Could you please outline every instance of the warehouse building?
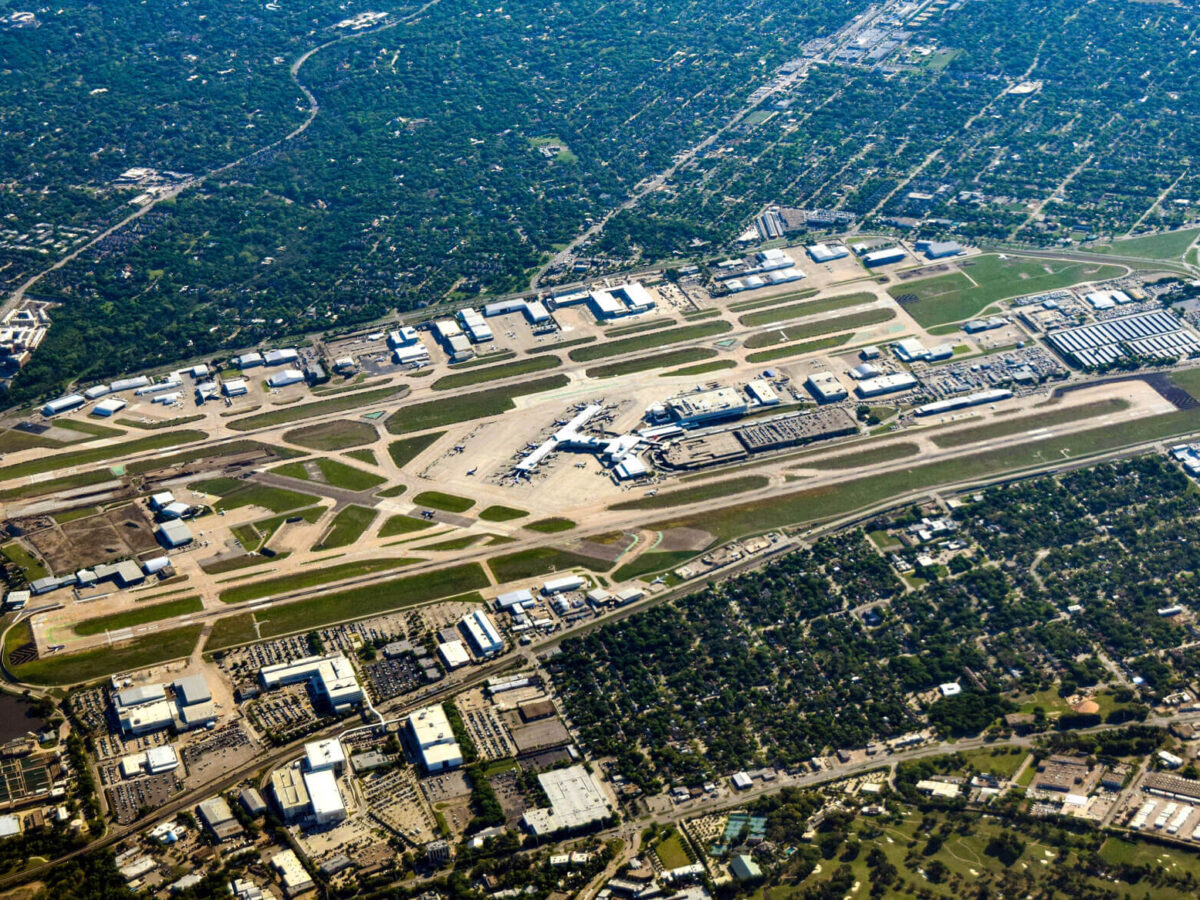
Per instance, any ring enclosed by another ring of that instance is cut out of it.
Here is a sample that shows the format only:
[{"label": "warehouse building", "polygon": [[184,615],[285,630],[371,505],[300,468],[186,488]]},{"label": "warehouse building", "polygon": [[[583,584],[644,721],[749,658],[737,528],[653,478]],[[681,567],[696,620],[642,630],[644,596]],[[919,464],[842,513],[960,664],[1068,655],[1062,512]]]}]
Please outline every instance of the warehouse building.
[{"label": "warehouse building", "polygon": [[415,328],[408,326],[402,326],[400,329],[389,332],[387,336],[387,340],[388,346],[392,349],[413,346],[419,342],[419,336]]},{"label": "warehouse building", "polygon": [[98,399],[106,395],[111,391],[111,387],[107,384],[100,384],[88,388],[83,393],[84,397],[89,401]]},{"label": "warehouse building", "polygon": [[197,808],[198,816],[202,823],[218,841],[228,840],[243,833],[242,827],[234,815],[227,801],[221,796],[215,796],[200,803]]},{"label": "warehouse building", "polygon": [[123,399],[112,397],[101,401],[94,406],[90,414],[94,416],[107,418],[112,416],[127,406],[127,403]]},{"label": "warehouse building", "polygon": [[847,257],[849,253],[848,249],[843,246],[834,244],[818,243],[807,247],[806,251],[813,261],[819,263],[824,263]]},{"label": "warehouse building", "polygon": [[414,345],[398,347],[393,350],[393,360],[394,364],[416,368],[430,363],[431,358],[428,350],[422,342],[418,341]]},{"label": "warehouse building", "polygon": [[475,610],[462,619],[460,626],[478,656],[485,657],[502,652],[504,648],[504,643],[489,615],[482,610]]},{"label": "warehouse building", "polygon": [[267,383],[270,388],[280,388],[305,381],[305,377],[303,372],[294,368],[288,368],[269,376]]},{"label": "warehouse building", "polygon": [[843,400],[848,396],[848,392],[834,373],[828,371],[812,373],[807,380],[806,385],[811,394],[821,403],[828,403]]},{"label": "warehouse building", "polygon": [[543,585],[542,592],[548,596],[563,592],[576,591],[583,587],[586,583],[585,579],[576,575],[568,575],[546,581]]},{"label": "warehouse building", "polygon": [[921,240],[914,243],[915,249],[931,260],[945,258],[959,255],[964,252],[963,248],[957,241],[939,241]]},{"label": "warehouse building", "polygon": [[931,403],[916,407],[913,413],[917,416],[923,416],[939,414],[963,408],[990,403],[1013,397],[1013,391],[1005,389],[991,389]]},{"label": "warehouse building", "polygon": [[79,408],[85,403],[85,399],[81,394],[74,393],[54,399],[48,402],[43,406],[41,411],[43,416],[48,418],[66,412]]},{"label": "warehouse building", "polygon": [[263,688],[269,689],[284,685],[309,682],[320,699],[329,704],[335,712],[346,712],[352,707],[362,702],[363,694],[352,665],[342,653],[314,656],[264,667],[259,671],[259,679]]},{"label": "warehouse building", "polygon": [[864,264],[868,267],[875,267],[897,263],[903,261],[907,256],[906,251],[900,247],[893,247],[869,252],[863,255],[862,259]]},{"label": "warehouse building", "polygon": [[417,710],[408,717],[406,724],[412,747],[420,759],[426,773],[432,774],[461,766],[463,761],[461,751],[446,713],[441,705],[434,705]]},{"label": "warehouse building", "polygon": [[865,379],[859,382],[855,389],[857,394],[863,398],[867,398],[906,390],[917,387],[919,383],[915,377],[908,373],[892,373],[873,378]]},{"label": "warehouse building", "polygon": [[479,312],[471,308],[466,308],[459,311],[458,318],[461,325],[473,343],[482,343],[494,340],[494,334]]},{"label": "warehouse building", "polygon": [[271,858],[271,865],[279,876],[286,896],[290,898],[314,888],[314,882],[293,849],[287,849],[277,854]]},{"label": "warehouse building", "polygon": [[252,351],[240,355],[234,358],[233,363],[240,369],[244,370],[250,368],[261,366],[265,363],[262,354],[256,351]]},{"label": "warehouse building", "polygon": [[[637,282],[631,282],[606,290],[600,289],[592,291],[586,295],[588,305],[597,319],[605,320],[639,314],[655,308],[656,303],[644,286]],[[565,297],[561,299],[556,298],[558,305],[567,305]]]},{"label": "warehouse building", "polygon": [[456,640],[438,644],[437,649],[439,655],[448,670],[454,670],[470,663],[470,657],[463,642]]},{"label": "warehouse building", "polygon": [[248,385],[244,379],[229,379],[222,382],[221,390],[223,395],[230,398],[244,395],[248,393]]},{"label": "warehouse building", "polygon": [[266,366],[291,365],[297,362],[299,358],[299,354],[295,349],[287,348],[282,349],[268,350],[263,355],[263,364]]},{"label": "warehouse building", "polygon": [[1177,317],[1165,310],[1133,315],[1088,325],[1060,330],[1047,335],[1047,343],[1065,358],[1084,366],[1099,366],[1109,364],[1130,354],[1148,358],[1173,359],[1200,354],[1200,342]]},{"label": "warehouse building", "polygon": [[574,831],[600,823],[612,814],[612,807],[594,778],[583,765],[575,765],[568,768],[546,772],[538,775],[539,782],[551,804],[549,809],[532,809],[525,812],[522,820],[526,828],[536,836],[543,837],[564,831]]},{"label": "warehouse building", "polygon": [[183,521],[176,519],[161,523],[156,530],[156,537],[163,546],[169,549],[177,548],[191,543],[194,539],[189,527]]}]

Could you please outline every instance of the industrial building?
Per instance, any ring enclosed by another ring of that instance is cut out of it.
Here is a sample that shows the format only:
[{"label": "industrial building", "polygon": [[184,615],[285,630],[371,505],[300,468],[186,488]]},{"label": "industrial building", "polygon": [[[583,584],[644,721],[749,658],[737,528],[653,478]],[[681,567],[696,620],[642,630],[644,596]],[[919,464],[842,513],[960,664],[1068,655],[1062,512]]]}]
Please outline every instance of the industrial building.
[{"label": "industrial building", "polygon": [[908,373],[901,372],[888,374],[860,381],[854,390],[862,399],[906,390],[917,387],[919,383],[915,377]]},{"label": "industrial building", "polygon": [[583,587],[586,583],[585,579],[576,575],[568,575],[546,581],[543,585],[542,592],[548,596],[563,592],[576,591]]},{"label": "industrial building", "polygon": [[194,539],[189,527],[181,520],[175,519],[161,523],[156,530],[156,537],[163,546],[169,549],[177,548],[191,543]]},{"label": "industrial building", "polygon": [[[223,395],[230,398],[244,395],[248,393],[248,385],[244,379],[229,379],[222,382],[221,390]],[[198,392],[201,389],[197,388]]]},{"label": "industrial building", "polygon": [[[637,282],[630,282],[607,290],[597,289],[585,295],[587,304],[597,319],[605,320],[640,314],[656,308],[656,302],[643,285]],[[561,306],[569,305],[570,301],[574,299],[571,294],[560,298],[556,298],[556,305]]]},{"label": "industrial building", "polygon": [[112,696],[113,707],[122,731],[126,735],[136,736],[169,727],[182,731],[204,726],[216,720],[217,714],[204,675],[193,675],[178,680],[172,685],[173,697],[168,699],[165,684],[152,684],[115,690]]},{"label": "industrial building", "polygon": [[215,796],[200,803],[197,808],[198,817],[204,825],[218,841],[225,841],[243,833],[242,827],[234,815],[227,801],[221,796]]},{"label": "industrial building", "polygon": [[319,825],[331,824],[344,820],[348,814],[339,790],[335,773],[330,768],[316,771],[305,771],[303,775],[304,783],[309,796],[313,820]]},{"label": "industrial building", "polygon": [[126,407],[127,403],[123,399],[111,397],[96,404],[92,409],[90,414],[99,417],[110,417]]},{"label": "industrial building", "polygon": [[267,366],[288,365],[296,363],[299,358],[299,354],[295,349],[289,348],[269,350],[263,354],[263,365]]},{"label": "industrial building", "polygon": [[292,824],[306,817],[311,809],[310,798],[299,765],[295,764],[289,767],[275,770],[270,778],[270,791],[282,819],[287,824]]},{"label": "industrial building", "polygon": [[578,830],[602,822],[612,814],[611,806],[597,782],[582,764],[538,774],[539,782],[551,804],[549,809],[532,809],[525,812],[522,821],[526,828],[536,836],[543,837],[564,831]]},{"label": "industrial building", "polygon": [[336,712],[344,712],[362,702],[363,694],[352,665],[342,653],[314,656],[264,667],[259,671],[259,680],[264,688],[269,689],[279,686],[304,682],[310,683],[318,697],[328,704]]},{"label": "industrial building", "polygon": [[293,849],[287,849],[277,854],[271,858],[271,865],[279,876],[286,896],[290,898],[314,888],[314,882]]},{"label": "industrial building", "polygon": [[461,752],[454,735],[452,727],[441,704],[418,709],[407,718],[406,724],[413,748],[420,758],[426,773],[431,774],[461,766],[463,761]]},{"label": "industrial building", "polygon": [[1170,313],[1162,310],[1113,319],[1104,322],[1056,331],[1047,335],[1047,342],[1064,357],[1081,365],[1094,367],[1109,364],[1128,355],[1164,359],[1175,359],[1200,353],[1200,342],[1192,332],[1185,330],[1182,321]]},{"label": "industrial building", "polygon": [[920,341],[913,338],[905,338],[893,344],[893,349],[897,357],[902,361],[908,363],[923,361],[929,362],[950,359],[954,354],[954,346],[946,342],[927,349]]},{"label": "industrial building", "polygon": [[931,260],[945,258],[959,255],[964,252],[963,248],[957,241],[941,241],[921,240],[914,243],[915,249],[923,254],[926,258]]},{"label": "industrial building", "polygon": [[270,388],[279,388],[302,382],[306,379],[303,372],[294,368],[288,368],[269,376],[267,383]]},{"label": "industrial building", "polygon": [[466,308],[459,311],[458,318],[461,325],[473,343],[482,343],[494,340],[494,334],[480,313],[471,308]]},{"label": "industrial building", "polygon": [[502,652],[504,648],[504,643],[489,615],[482,610],[474,610],[462,619],[460,628],[468,639],[477,655],[485,657]]},{"label": "industrial building", "polygon": [[144,772],[148,774],[160,774],[171,771],[178,767],[179,760],[174,748],[169,745],[155,746],[139,753],[122,758],[120,768],[123,778],[129,778],[136,777]]},{"label": "industrial building", "polygon": [[894,247],[868,252],[861,257],[863,262],[868,268],[892,264],[900,262],[907,258],[907,253],[902,247]]},{"label": "industrial building", "polygon": [[41,410],[43,416],[48,418],[66,412],[76,409],[84,405],[85,399],[81,394],[73,393],[52,400],[46,403]]},{"label": "industrial building", "polygon": [[429,364],[431,359],[429,352],[424,343],[418,340],[414,344],[397,347],[393,350],[393,360],[395,364],[414,368]]},{"label": "industrial building", "polygon": [[309,771],[314,771],[332,770],[336,775],[344,769],[347,760],[341,742],[336,738],[308,742],[304,745],[305,755],[304,764]]},{"label": "industrial building", "polygon": [[1106,290],[1087,293],[1084,298],[1097,311],[1112,309],[1119,305],[1125,305],[1133,302],[1133,298],[1123,291],[1119,290]]},{"label": "industrial building", "polygon": [[823,243],[819,243],[806,247],[806,251],[813,261],[819,263],[824,263],[847,257],[849,253],[848,249],[841,245]]},{"label": "industrial building", "polygon": [[746,392],[755,403],[762,408],[780,404],[780,398],[770,383],[763,379],[754,379],[747,383]]},{"label": "industrial building", "polygon": [[923,416],[939,414],[963,408],[990,403],[1013,397],[1013,391],[1005,389],[990,389],[919,406],[914,409],[915,416]]},{"label": "industrial building", "polygon": [[666,403],[671,414],[681,427],[693,427],[700,424],[744,415],[749,407],[745,398],[739,391],[732,388],[722,387],[716,389],[699,391],[670,398]]},{"label": "industrial building", "polygon": [[239,369],[243,370],[263,365],[264,362],[262,354],[256,351],[251,351],[233,358],[233,362]]},{"label": "industrial building", "polygon": [[419,342],[419,336],[415,328],[408,326],[402,326],[401,328],[388,333],[387,339],[388,346],[392,349],[413,346]]},{"label": "industrial building", "polygon": [[811,374],[807,380],[806,385],[810,392],[818,402],[825,403],[835,402],[844,399],[848,396],[848,392],[833,372],[825,371]]},{"label": "industrial building", "polygon": [[454,670],[470,663],[470,657],[463,642],[455,640],[438,644],[437,649],[439,655],[448,670]]}]

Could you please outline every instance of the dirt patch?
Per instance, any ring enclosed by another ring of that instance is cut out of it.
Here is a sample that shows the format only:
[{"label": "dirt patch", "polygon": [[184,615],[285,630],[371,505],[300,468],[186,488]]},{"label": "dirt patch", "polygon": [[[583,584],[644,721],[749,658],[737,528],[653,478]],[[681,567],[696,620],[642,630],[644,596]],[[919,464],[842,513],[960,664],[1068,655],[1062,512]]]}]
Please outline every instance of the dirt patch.
[{"label": "dirt patch", "polygon": [[27,539],[55,574],[64,574],[123,557],[135,557],[157,549],[153,524],[139,505],[130,504],[105,514],[77,520],[30,534]]},{"label": "dirt patch", "polygon": [[658,545],[652,549],[656,551],[701,551],[710,545],[714,539],[714,535],[704,530],[688,528],[672,528],[662,532],[662,538]]},{"label": "dirt patch", "polygon": [[633,535],[624,535],[621,541],[614,543],[603,543],[587,540],[576,541],[569,547],[575,552],[611,563],[615,562],[625,551],[633,539]]}]

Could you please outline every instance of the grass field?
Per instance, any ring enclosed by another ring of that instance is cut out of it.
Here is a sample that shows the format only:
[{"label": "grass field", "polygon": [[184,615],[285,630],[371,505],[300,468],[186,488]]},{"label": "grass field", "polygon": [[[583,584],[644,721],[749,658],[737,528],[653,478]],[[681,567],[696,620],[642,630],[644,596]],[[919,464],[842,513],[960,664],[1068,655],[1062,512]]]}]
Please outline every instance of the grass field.
[{"label": "grass field", "polygon": [[789,344],[771,349],[748,354],[746,360],[753,364],[768,362],[779,359],[829,349],[840,346],[848,342],[852,336],[851,332],[793,344]]},{"label": "grass field", "polygon": [[1003,779],[1012,779],[1028,754],[1028,749],[1015,746],[992,746],[966,751],[959,754],[964,758],[965,766],[973,769],[978,772],[990,774]]},{"label": "grass field", "polygon": [[659,377],[697,376],[736,367],[736,361],[729,359],[720,359],[683,367],[671,371],[659,373]]},{"label": "grass field", "polygon": [[333,451],[344,450],[369,444],[376,440],[378,435],[374,426],[366,422],[342,419],[297,428],[284,433],[282,437],[285,441],[317,451]]},{"label": "grass field", "polygon": [[709,360],[716,356],[718,351],[710,348],[689,348],[669,351],[657,355],[621,361],[587,368],[584,373],[590,378],[606,378],[636,373],[652,369],[698,362],[704,360]]},{"label": "grass field", "polygon": [[117,437],[126,433],[124,430],[101,424],[97,422],[85,420],[62,419],[54,422],[59,427],[89,435],[89,439],[97,439]]},{"label": "grass field", "polygon": [[788,468],[806,468],[839,470],[903,459],[917,454],[920,448],[915,444],[902,442],[877,447],[861,449],[857,451],[791,466]]},{"label": "grass field", "polygon": [[203,607],[201,599],[195,595],[167,602],[144,606],[139,606],[110,615],[84,621],[74,626],[74,632],[81,636],[88,636],[177,617],[201,611]]},{"label": "grass field", "polygon": [[553,547],[542,547],[491,558],[486,563],[499,582],[508,582],[548,575],[557,572],[564,572],[574,568],[581,568],[596,572],[606,571],[612,566],[608,561]]},{"label": "grass field", "polygon": [[358,449],[345,452],[344,455],[357,461],[373,466],[378,466],[379,462],[374,450],[368,449]]},{"label": "grass field", "polygon": [[771,330],[753,335],[745,341],[745,348],[750,349],[757,349],[864,327],[881,323],[895,318],[897,314],[895,310],[890,308],[872,308],[855,313],[809,322],[804,322],[784,328]]},{"label": "grass field", "polygon": [[421,603],[446,598],[481,602],[482,598],[475,592],[486,587],[489,583],[482,567],[475,562],[324,595],[294,603],[272,606],[267,610],[255,613],[264,637],[311,629],[344,620],[362,618]]},{"label": "grass field", "polygon": [[309,403],[302,403],[233,420],[227,424],[230,429],[244,431],[287,424],[316,416],[352,410],[358,411],[367,406],[377,404],[390,399],[399,399],[409,392],[407,388],[388,387],[379,389],[349,392],[331,398]]},{"label": "grass field", "polygon": [[902,283],[890,288],[889,293],[895,298],[913,294],[918,299],[904,304],[905,310],[924,327],[959,321],[972,317],[991,304],[1004,299],[1063,288],[1083,282],[1099,281],[1117,277],[1124,272],[1124,268],[1098,263],[1072,262],[1014,257],[1004,258],[992,253],[959,262],[960,269],[948,274]]},{"label": "grass field", "polygon": [[569,519],[558,517],[552,517],[532,522],[523,526],[527,530],[539,533],[560,533],[575,528],[577,523]]},{"label": "grass field", "polygon": [[524,375],[559,367],[562,361],[556,356],[540,356],[522,359],[515,362],[445,375],[432,383],[431,388],[436,391],[456,389],[494,380]]},{"label": "grass field", "polygon": [[59,491],[95,485],[112,480],[116,477],[107,468],[24,485],[7,489],[0,490],[0,500],[12,500],[45,495]]},{"label": "grass field", "polygon": [[0,453],[14,453],[30,449],[55,449],[65,447],[66,443],[26,432],[13,429],[6,429],[0,432]]},{"label": "grass field", "polygon": [[515,409],[513,398],[565,387],[570,382],[566,376],[560,374],[548,376],[509,386],[499,387],[458,396],[451,402],[441,399],[417,403],[400,409],[387,418],[386,425],[389,432],[395,434],[406,434],[494,415]]},{"label": "grass field", "polygon": [[293,510],[283,514],[233,527],[232,532],[246,551],[250,552],[259,550],[289,518],[299,518],[308,523],[314,523],[326,512],[325,507],[313,506],[308,508]]},{"label": "grass field", "polygon": [[1200,235],[1200,228],[1188,228],[1178,230],[1117,240],[1110,243],[1084,248],[1087,252],[1168,261],[1179,261],[1191,245]]},{"label": "grass field", "polygon": [[72,467],[122,458],[141,453],[165,449],[206,438],[207,433],[192,429],[161,433],[107,446],[70,451],[53,455],[45,455],[13,465],[0,467],[0,480],[19,478]]},{"label": "grass field", "polygon": [[635,324],[606,329],[604,334],[605,340],[666,328],[678,324],[675,320],[668,317],[660,318]]},{"label": "grass field", "polygon": [[434,522],[405,515],[394,515],[384,522],[378,533],[381,539],[428,529],[433,526]]},{"label": "grass field", "polygon": [[725,333],[732,329],[732,325],[725,320],[703,322],[613,341],[607,341],[597,345],[574,349],[568,355],[574,362],[585,362],[658,348],[670,344],[707,338]]},{"label": "grass field", "polygon": [[425,491],[414,496],[411,501],[417,505],[452,513],[462,513],[476,504],[473,499],[465,498],[436,491]]},{"label": "grass field", "polygon": [[594,336],[585,337],[553,343],[545,346],[535,347],[524,351],[530,355],[536,355],[544,353],[557,351],[596,342],[598,338]]},{"label": "grass field", "polygon": [[1007,418],[979,426],[931,436],[932,441],[938,446],[944,448],[953,448],[1019,433],[1066,424],[1119,412],[1129,407],[1129,402],[1121,398],[1109,398],[1082,405],[1013,418]]},{"label": "grass field", "polygon": [[950,483],[980,479],[1066,459],[1074,459],[1126,446],[1157,440],[1200,429],[1200,410],[1193,409],[1137,419],[1054,437],[1031,440],[1017,446],[1005,447],[932,463],[895,469],[891,472],[859,478],[855,481],[783,493],[767,499],[732,505],[723,509],[660,521],[650,527],[662,530],[675,526],[702,529],[726,539],[839,516],[914,491]]},{"label": "grass field", "polygon": [[[346,490],[359,492],[369,490],[385,483],[386,478],[327,457],[321,457],[311,461],[319,470],[326,484]],[[318,482],[308,471],[306,461],[294,461],[270,470],[275,474],[306,481]]]},{"label": "grass field", "polygon": [[18,679],[32,683],[58,685],[88,682],[113,673],[142,668],[189,655],[194,648],[202,629],[201,624],[160,632],[114,646],[108,646],[73,654],[55,655],[10,668]]},{"label": "grass field", "polygon": [[876,299],[874,294],[867,292],[861,292],[852,294],[838,296],[766,309],[761,311],[748,313],[739,317],[739,323],[745,326],[752,327],[766,325],[785,320],[823,313],[869,303]]},{"label": "grass field", "polygon": [[229,510],[249,506],[256,506],[276,513],[297,509],[315,504],[318,498],[308,494],[272,487],[238,479],[226,478],[218,478],[188,484],[189,488],[222,498],[214,505],[216,510]]},{"label": "grass field", "polygon": [[21,569],[28,581],[32,581],[50,574],[48,570],[36,556],[17,541],[11,541],[0,547],[0,555]]},{"label": "grass field", "polygon": [[237,603],[321,586],[345,579],[379,573],[422,561],[415,558],[389,559],[374,559],[306,570],[292,575],[280,576],[234,587],[221,592],[220,598],[223,603]]},{"label": "grass field", "polygon": [[704,483],[691,487],[659,493],[654,496],[648,496],[612,504],[609,508],[615,510],[631,510],[660,509],[689,504],[759,489],[767,486],[770,482],[766,476],[750,475],[737,478]]},{"label": "grass field", "polygon": [[691,550],[683,551],[651,551],[647,552],[616,570],[613,574],[613,578],[618,581],[626,581],[667,570],[672,569],[699,555],[703,551]]},{"label": "grass field", "polygon": [[356,541],[374,521],[378,514],[375,510],[357,505],[348,505],[338,512],[331,522],[329,529],[319,545],[320,549],[330,549],[348,546]]},{"label": "grass field", "polygon": [[673,828],[668,836],[661,841],[655,846],[654,851],[665,870],[670,870],[691,864],[692,860],[683,844],[682,839]]},{"label": "grass field", "polygon": [[218,650],[237,645],[251,642],[257,639],[257,633],[254,626],[254,618],[252,613],[242,613],[237,615],[225,617],[213,623],[212,630],[205,644],[205,651],[211,651]]},{"label": "grass field", "polygon": [[730,311],[739,312],[778,305],[814,296],[819,292],[815,287],[776,296],[732,303],[727,307]]},{"label": "grass field", "polygon": [[526,511],[510,507],[499,505],[494,505],[486,508],[479,513],[479,518],[484,521],[493,522],[504,522],[526,517],[530,514]]},{"label": "grass field", "polygon": [[418,455],[443,436],[446,432],[433,432],[426,434],[394,441],[388,445],[388,452],[393,462],[397,467],[402,469]]}]

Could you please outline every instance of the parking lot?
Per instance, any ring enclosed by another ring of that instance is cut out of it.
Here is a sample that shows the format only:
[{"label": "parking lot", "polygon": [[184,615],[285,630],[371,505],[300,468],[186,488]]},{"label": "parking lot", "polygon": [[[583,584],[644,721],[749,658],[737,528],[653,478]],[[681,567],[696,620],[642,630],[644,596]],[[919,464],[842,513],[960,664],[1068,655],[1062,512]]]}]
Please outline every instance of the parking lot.
[{"label": "parking lot", "polygon": [[381,659],[363,666],[363,673],[372,696],[377,702],[387,700],[415,690],[428,683],[422,666],[414,654],[406,654],[392,659]]},{"label": "parking lot", "polygon": [[152,810],[165,804],[170,797],[183,787],[173,772],[120,783],[108,788],[106,792],[110,811],[115,817],[118,824],[128,824],[139,818],[139,811]]}]

